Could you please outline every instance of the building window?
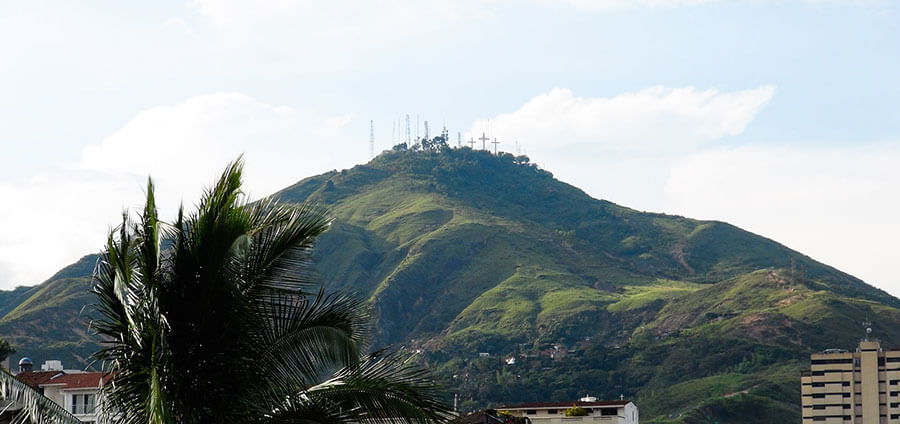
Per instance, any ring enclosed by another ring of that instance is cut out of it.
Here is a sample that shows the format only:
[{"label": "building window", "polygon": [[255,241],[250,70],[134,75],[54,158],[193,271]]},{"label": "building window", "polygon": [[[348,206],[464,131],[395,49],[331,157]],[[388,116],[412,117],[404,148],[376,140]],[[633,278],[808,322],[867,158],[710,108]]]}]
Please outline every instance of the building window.
[{"label": "building window", "polygon": [[78,415],[91,414],[95,414],[96,404],[96,394],[72,394],[72,403],[71,412]]},{"label": "building window", "polygon": [[812,398],[817,399],[821,399],[825,398],[825,395],[823,394],[814,394],[813,393]]},{"label": "building window", "polygon": [[850,385],[850,383],[848,382],[842,382],[842,386],[845,387],[849,387]]},{"label": "building window", "polygon": [[553,415],[557,414],[557,410],[555,409],[548,409],[547,412],[548,414],[552,414]]},{"label": "building window", "polygon": [[825,405],[814,405],[813,408],[815,410],[823,410],[825,409]]},{"label": "building window", "polygon": [[825,383],[812,383],[812,387],[824,387],[825,385]]},{"label": "building window", "polygon": [[534,415],[536,414],[536,410],[526,410],[525,413],[527,415]]},{"label": "building window", "polygon": [[617,408],[601,408],[601,415],[604,416],[613,416],[617,415]]},{"label": "building window", "polygon": [[841,359],[825,359],[811,360],[811,364],[814,365],[838,364],[848,364],[852,363],[852,358],[843,358]]}]

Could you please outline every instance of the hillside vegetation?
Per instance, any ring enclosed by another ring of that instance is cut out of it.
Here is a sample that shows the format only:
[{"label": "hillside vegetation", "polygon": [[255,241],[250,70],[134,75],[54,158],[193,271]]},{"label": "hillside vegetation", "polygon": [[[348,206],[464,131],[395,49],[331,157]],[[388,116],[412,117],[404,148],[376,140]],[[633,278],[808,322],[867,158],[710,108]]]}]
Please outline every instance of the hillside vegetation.
[{"label": "hillside vegetation", "polygon": [[[397,149],[378,156],[368,164],[307,178],[272,195],[283,202],[315,202],[328,208],[336,220],[316,246],[317,269],[326,285],[353,291],[370,300],[377,313],[377,346],[395,345],[421,350],[421,359],[431,364],[450,393],[458,393],[462,410],[527,401],[568,401],[588,394],[604,398],[634,397],[645,421],[689,423],[722,422],[770,422],[776,416],[799,422],[799,370],[808,365],[808,353],[830,347],[854,348],[860,334],[858,323],[869,316],[886,347],[900,345],[900,300],[773,241],[725,223],[641,212],[588,196],[579,189],[559,181],[523,157],[436,146],[430,149]],[[75,330],[79,309],[86,301],[87,272],[77,276],[64,273],[42,285],[0,294],[0,335],[11,338],[21,354],[34,350],[49,355],[60,342],[78,357],[93,346]],[[58,313],[59,323],[48,324],[51,314]],[[22,331],[29,325],[54,329]]]}]

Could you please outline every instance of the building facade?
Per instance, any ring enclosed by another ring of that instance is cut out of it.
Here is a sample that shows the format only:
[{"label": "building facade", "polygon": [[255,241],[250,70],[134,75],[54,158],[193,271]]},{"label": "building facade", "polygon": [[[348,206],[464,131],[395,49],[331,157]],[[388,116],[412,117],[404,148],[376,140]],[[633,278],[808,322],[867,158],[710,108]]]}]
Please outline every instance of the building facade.
[{"label": "building facade", "polygon": [[[66,409],[81,421],[86,423],[97,424],[100,418],[100,390],[102,386],[109,378],[109,374],[98,372],[84,372],[76,370],[64,370],[58,361],[49,361],[42,367],[42,371],[32,371],[30,361],[27,357],[20,361],[20,372],[15,375],[21,381],[37,390],[45,396]],[[23,363],[26,359],[28,363]]]},{"label": "building facade", "polygon": [[883,351],[878,340],[862,340],[855,352],[833,349],[811,355],[811,369],[801,374],[801,390],[802,424],[825,423],[879,424],[900,423],[900,350]]},{"label": "building facade", "polygon": [[[603,401],[592,398],[583,398],[582,400],[571,402],[554,402],[532,403],[496,408],[501,412],[505,411],[515,416],[528,418],[534,424],[577,424],[586,423],[609,424],[639,424],[639,412],[637,407],[632,401],[626,400]],[[575,406],[582,408],[587,415],[579,416],[566,416],[566,410]]]}]

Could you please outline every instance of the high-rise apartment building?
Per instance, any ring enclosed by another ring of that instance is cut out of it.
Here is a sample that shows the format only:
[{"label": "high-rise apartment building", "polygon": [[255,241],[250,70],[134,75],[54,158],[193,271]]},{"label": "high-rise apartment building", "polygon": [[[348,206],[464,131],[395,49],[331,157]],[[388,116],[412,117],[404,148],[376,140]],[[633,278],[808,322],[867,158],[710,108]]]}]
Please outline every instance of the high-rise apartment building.
[{"label": "high-rise apartment building", "polygon": [[883,351],[878,341],[866,339],[860,342],[856,352],[834,349],[811,355],[811,369],[802,373],[801,385],[802,423],[839,423],[872,424],[900,423],[900,350]]}]

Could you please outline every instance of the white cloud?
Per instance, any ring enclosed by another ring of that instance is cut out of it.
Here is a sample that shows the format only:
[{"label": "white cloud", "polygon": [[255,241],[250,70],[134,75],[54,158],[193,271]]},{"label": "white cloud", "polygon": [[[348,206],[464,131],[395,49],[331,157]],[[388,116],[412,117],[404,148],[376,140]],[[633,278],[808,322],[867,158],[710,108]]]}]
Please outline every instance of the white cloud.
[{"label": "white cloud", "polygon": [[138,113],[120,129],[98,144],[85,148],[81,160],[68,167],[10,183],[0,183],[0,196],[16,208],[0,208],[0,284],[8,288],[17,284],[36,284],[80,256],[101,250],[108,229],[119,223],[123,208],[140,208],[147,176],[152,175],[157,184],[158,199],[164,219],[172,219],[182,198],[189,209],[198,198],[203,187],[209,185],[222,171],[226,163],[243,153],[245,157],[245,191],[255,199],[289,185],[304,177],[332,169],[348,167],[366,160],[366,141],[345,137],[344,132],[353,115],[326,116],[314,111],[267,104],[240,93],[218,93],[191,98],[176,105],[154,107]]},{"label": "white cloud", "polygon": [[679,151],[727,136],[738,135],[749,124],[774,95],[775,87],[765,86],[754,89],[723,93],[715,89],[699,90],[692,87],[674,88],[657,86],[606,98],[577,98],[570,90],[557,88],[533,98],[516,111],[476,122],[466,136],[478,135],[485,131],[508,140],[517,139],[534,146],[557,148],[566,144],[587,144],[607,150],[626,151]]},{"label": "white cloud", "polygon": [[556,177],[579,187],[591,195],[643,210],[661,210],[664,186],[670,164],[678,157],[719,139],[740,134],[774,96],[775,88],[771,86],[727,92],[712,89],[700,90],[692,87],[674,88],[657,86],[609,97],[586,98],[576,97],[570,90],[557,88],[535,97],[513,112],[477,121],[468,132],[465,138],[478,137],[484,132],[501,142],[500,149],[513,152],[517,140],[534,162],[554,173]]},{"label": "white cloud", "polygon": [[76,172],[56,172],[42,174],[17,182],[0,184],[0,196],[16,207],[0,208],[0,285],[5,290],[17,285],[32,285],[48,277],[57,270],[86,254],[99,250],[104,241],[107,229],[120,218],[123,207],[134,206],[141,195],[140,187],[131,181],[113,180],[92,173]]},{"label": "white cloud", "polygon": [[900,163],[900,142],[839,147],[816,147],[796,148],[757,146],[701,151],[674,164],[665,189],[665,211],[698,218],[722,220],[776,240],[897,295],[900,291],[900,283],[896,276],[896,264],[900,262],[900,250],[896,249],[896,240],[900,239],[900,198],[897,194],[900,178],[896,163]]},{"label": "white cloud", "polygon": [[192,200],[199,194],[201,186],[209,183],[225,164],[243,153],[247,160],[247,189],[253,194],[264,195],[281,188],[302,176],[352,164],[352,159],[364,159],[364,149],[345,143],[340,132],[352,120],[352,115],[328,117],[309,110],[300,110],[285,106],[272,106],[240,93],[219,93],[191,98],[177,105],[154,107],[141,112],[100,144],[87,147],[78,168],[116,175],[129,175],[142,178],[150,173],[163,185],[168,183],[175,194]]}]

